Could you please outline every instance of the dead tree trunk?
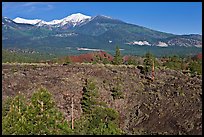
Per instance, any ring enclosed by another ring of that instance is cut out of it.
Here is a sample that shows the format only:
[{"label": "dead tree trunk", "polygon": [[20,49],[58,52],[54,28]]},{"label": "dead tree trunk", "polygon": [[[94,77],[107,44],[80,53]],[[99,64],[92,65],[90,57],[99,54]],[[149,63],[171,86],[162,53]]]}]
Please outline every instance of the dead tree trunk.
[{"label": "dead tree trunk", "polygon": [[73,98],[73,96],[71,100],[72,100],[71,104],[72,103],[71,107],[72,105],[71,109],[72,108],[71,118],[72,116],[71,120],[72,118],[72,129],[74,129],[74,118],[73,109],[74,107]]},{"label": "dead tree trunk", "polygon": [[155,76],[154,73],[154,62],[153,60],[152,71],[152,81],[153,81]]}]

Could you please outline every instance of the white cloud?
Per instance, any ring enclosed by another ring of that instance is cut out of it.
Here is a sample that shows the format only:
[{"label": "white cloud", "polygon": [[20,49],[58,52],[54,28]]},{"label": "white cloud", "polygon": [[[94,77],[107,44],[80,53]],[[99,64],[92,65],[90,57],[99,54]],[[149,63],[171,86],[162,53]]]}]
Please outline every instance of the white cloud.
[{"label": "white cloud", "polygon": [[24,4],[20,6],[27,7],[32,6],[38,4],[43,4],[43,2],[27,2]]},{"label": "white cloud", "polygon": [[28,2],[26,3],[25,3],[21,6],[25,7],[29,7],[33,9],[33,10],[29,10],[29,11],[33,11],[35,9],[42,10],[50,10],[54,8],[53,4],[52,6],[53,2]]},{"label": "white cloud", "polygon": [[54,2],[3,2],[2,5],[3,3],[2,9],[3,7],[2,12],[5,13],[9,14],[16,13],[22,13],[31,12],[35,10],[38,11],[43,11],[52,10],[54,7]]}]

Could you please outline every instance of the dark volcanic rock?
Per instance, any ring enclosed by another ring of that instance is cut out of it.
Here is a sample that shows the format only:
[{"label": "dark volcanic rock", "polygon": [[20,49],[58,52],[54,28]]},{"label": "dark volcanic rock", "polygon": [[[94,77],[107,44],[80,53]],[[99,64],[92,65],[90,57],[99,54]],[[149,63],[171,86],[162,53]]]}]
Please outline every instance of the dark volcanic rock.
[{"label": "dark volcanic rock", "polygon": [[[75,110],[76,118],[80,117],[82,112],[80,104],[82,96],[82,90],[86,79],[91,78],[95,80],[100,93],[99,99],[107,103],[109,107],[116,109],[120,114],[120,127],[128,134],[172,134],[174,135],[179,134],[202,135],[202,77],[191,77],[177,71],[166,69],[155,69],[155,81],[150,81],[142,77],[138,68],[129,66],[119,66],[96,64],[97,65],[85,64],[70,64],[65,66],[59,65],[45,65],[47,66],[39,65],[36,66],[32,65],[2,65],[2,93],[3,101],[8,96],[13,96],[20,92],[25,94],[29,98],[33,92],[42,86],[48,89],[53,95],[60,110],[64,112],[67,118],[70,119],[70,111],[69,100],[73,95],[76,106]],[[110,90],[118,83],[121,85],[124,97],[123,99],[113,99]]]}]

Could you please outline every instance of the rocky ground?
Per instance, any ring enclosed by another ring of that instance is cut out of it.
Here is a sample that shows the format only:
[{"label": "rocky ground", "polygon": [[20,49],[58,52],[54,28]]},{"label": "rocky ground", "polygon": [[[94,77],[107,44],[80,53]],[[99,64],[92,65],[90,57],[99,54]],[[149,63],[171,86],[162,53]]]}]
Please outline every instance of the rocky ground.
[{"label": "rocky ground", "polygon": [[[20,92],[25,94],[29,98],[34,91],[41,87],[47,88],[53,95],[59,108],[63,111],[68,119],[70,119],[70,97],[74,96],[75,107],[74,112],[76,118],[79,118],[82,113],[80,103],[86,79],[93,79],[96,83],[100,95],[100,99],[108,104],[108,106],[117,110],[120,114],[120,127],[128,134],[185,134],[202,135],[202,77],[198,76],[192,77],[187,74],[184,74],[178,71],[166,69],[155,69],[155,78],[154,82],[147,80],[137,67],[124,65],[118,66],[98,64],[93,65],[91,64],[78,64],[76,63],[63,66],[61,65],[46,65],[40,64],[36,65],[4,64],[2,66],[2,97],[3,101],[7,96],[15,96]],[[111,96],[111,89],[119,84],[124,97],[125,98],[115,99]]]}]

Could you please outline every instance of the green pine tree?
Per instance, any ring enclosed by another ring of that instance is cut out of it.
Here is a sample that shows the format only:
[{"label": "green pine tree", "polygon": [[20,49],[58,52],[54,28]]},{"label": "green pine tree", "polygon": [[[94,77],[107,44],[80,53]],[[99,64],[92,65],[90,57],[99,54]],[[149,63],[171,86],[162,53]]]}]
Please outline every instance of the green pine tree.
[{"label": "green pine tree", "polygon": [[153,63],[153,60],[155,63],[155,59],[154,55],[149,52],[148,51],[145,55],[144,64],[144,73],[147,74],[150,72],[151,72]]},{"label": "green pine tree", "polygon": [[82,105],[82,109],[84,113],[91,113],[92,110],[95,106],[97,102],[96,101],[96,100],[98,96],[98,90],[96,86],[94,81],[89,79],[88,79],[86,83],[86,85],[87,86],[83,87],[83,96],[81,104]]},{"label": "green pine tree", "polygon": [[115,65],[119,65],[122,64],[123,61],[122,58],[119,47],[117,45],[116,49],[115,54],[113,61],[114,66]]},{"label": "green pine tree", "polygon": [[[32,95],[31,100],[31,102],[27,101],[25,97],[21,95],[17,96],[12,100],[7,101],[7,105],[2,111],[5,113],[2,117],[2,133],[6,135],[18,135],[16,134],[23,135],[51,135],[70,134],[73,132],[72,131],[64,116],[62,114],[57,108],[51,94],[45,89],[40,89],[40,90]],[[8,107],[9,103],[11,107]]]}]

